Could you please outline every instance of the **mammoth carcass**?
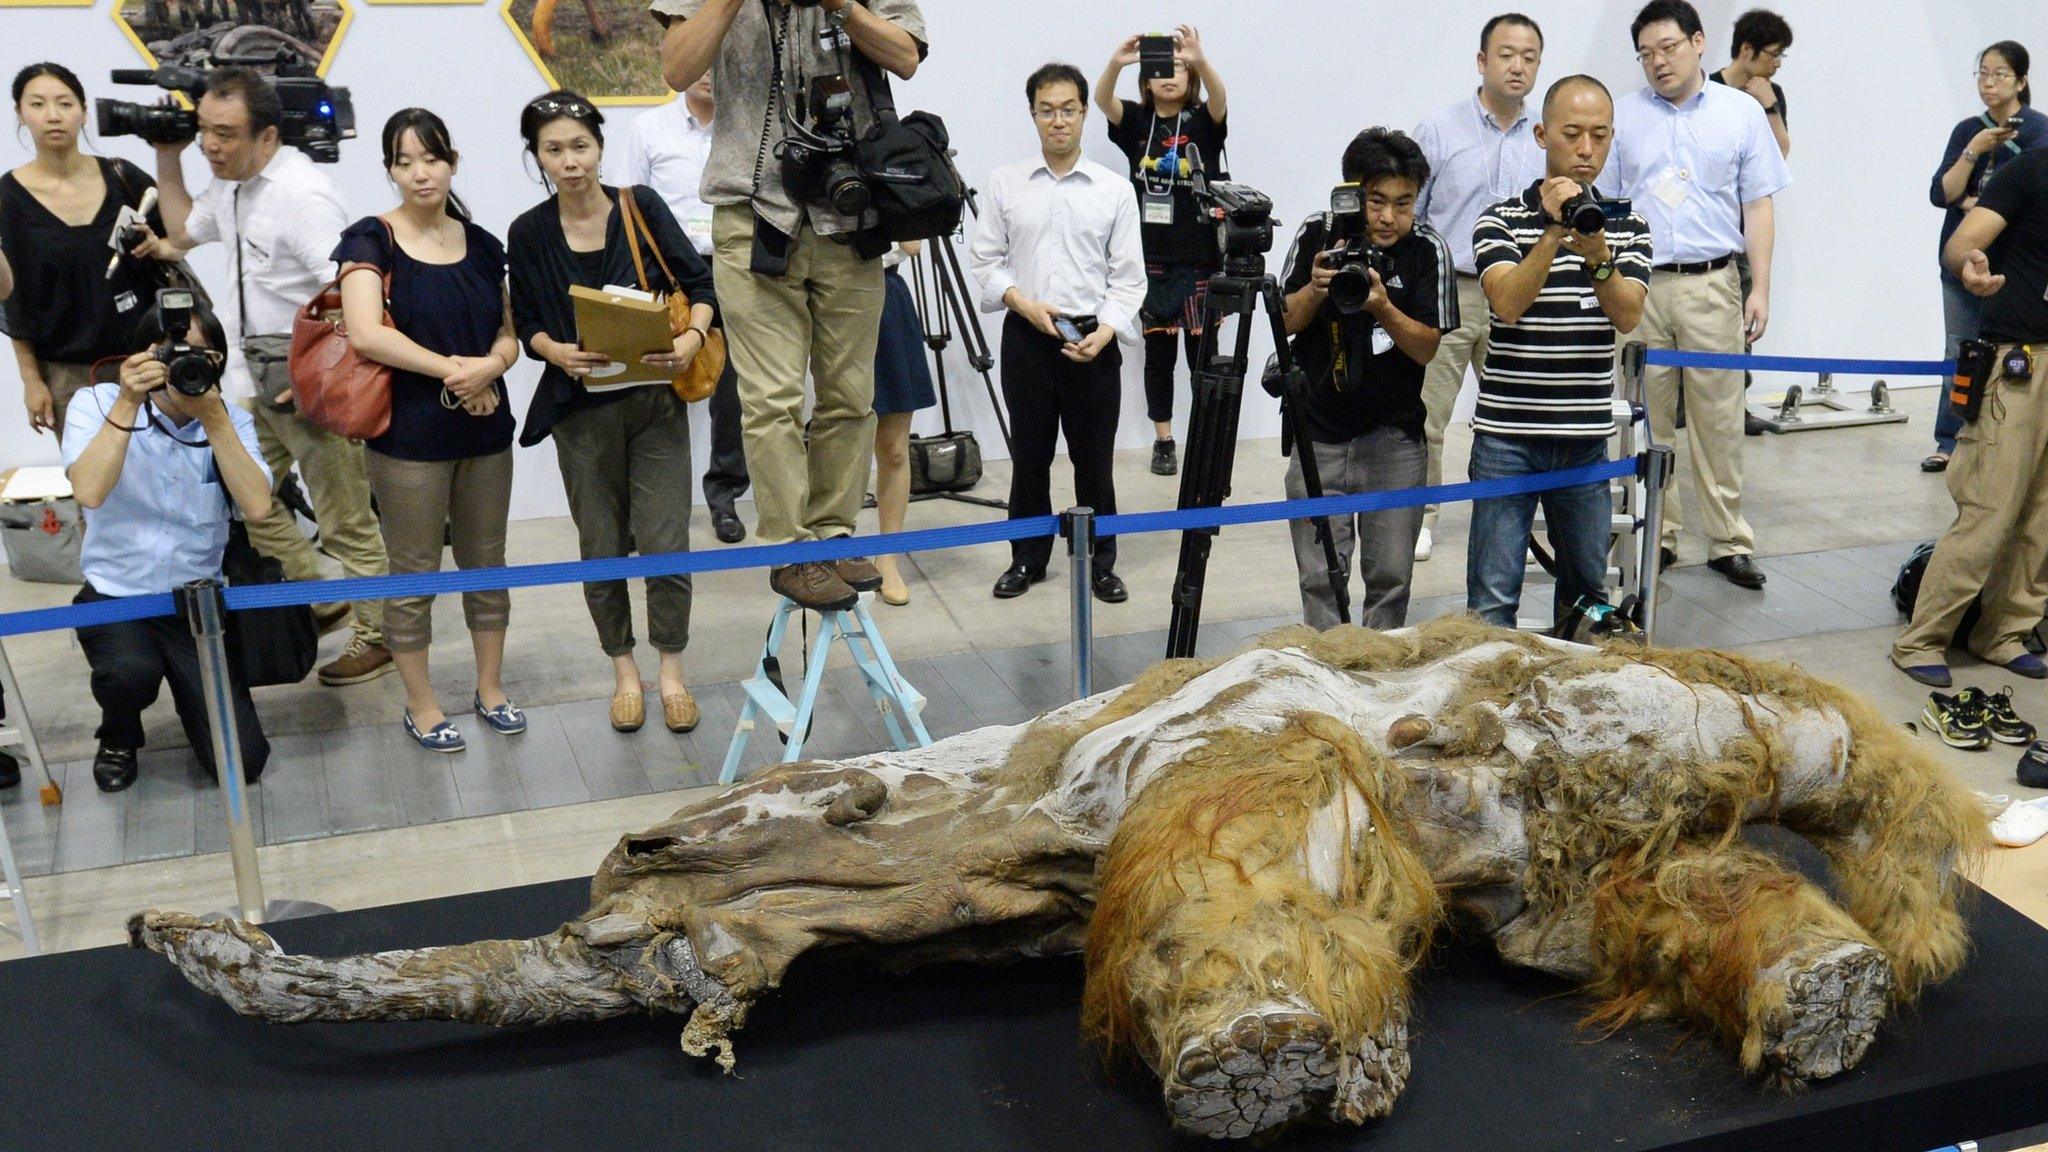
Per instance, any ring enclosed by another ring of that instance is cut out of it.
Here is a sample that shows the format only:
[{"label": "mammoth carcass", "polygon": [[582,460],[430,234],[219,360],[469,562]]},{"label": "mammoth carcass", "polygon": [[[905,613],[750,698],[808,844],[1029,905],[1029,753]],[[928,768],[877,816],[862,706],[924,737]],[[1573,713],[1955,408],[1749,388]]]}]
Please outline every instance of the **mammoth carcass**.
[{"label": "mammoth carcass", "polygon": [[[132,918],[130,936],[241,1013],[279,1022],[418,1019],[533,1025],[657,1010],[684,1016],[683,1050],[734,1067],[733,1035],[801,953],[851,949],[893,966],[1086,952],[1084,1028],[1107,1049],[1136,1056],[1158,1074],[1171,1122],[1192,1134],[1243,1138],[1307,1118],[1354,1125],[1389,1112],[1406,1082],[1410,977],[1444,925],[1490,941],[1504,959],[1578,981],[1600,1025],[1672,1017],[1722,1038],[1746,1070],[1793,1082],[1834,1076],[1860,1061],[1889,1009],[1960,967],[1967,944],[1956,873],[1985,843],[1984,813],[1905,733],[1853,698],[1794,669],[1705,651],[1591,649],[1450,619],[1405,632],[1282,630],[1230,659],[1161,662],[1135,681],[1016,726],[977,729],[913,751],[773,767],[618,843],[596,872],[589,912],[547,937],[324,959],[285,953],[257,927],[150,910]],[[1773,822],[1807,837],[1831,862],[1835,898],[1742,837],[1749,822]]]}]

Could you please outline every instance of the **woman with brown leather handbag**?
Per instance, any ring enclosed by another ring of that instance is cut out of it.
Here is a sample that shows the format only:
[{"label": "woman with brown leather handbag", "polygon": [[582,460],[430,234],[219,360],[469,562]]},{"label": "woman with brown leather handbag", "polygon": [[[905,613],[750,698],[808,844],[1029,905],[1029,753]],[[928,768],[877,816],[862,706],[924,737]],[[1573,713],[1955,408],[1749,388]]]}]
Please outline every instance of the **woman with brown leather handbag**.
[{"label": "woman with brown leather handbag", "polygon": [[[547,363],[523,430],[522,443],[533,446],[552,434],[583,559],[680,552],[690,549],[691,445],[682,384],[707,372],[709,385],[718,379],[723,343],[716,331],[710,272],[657,194],[644,187],[610,188],[600,182],[604,118],[590,103],[572,92],[556,91],[531,101],[521,113],[520,132],[552,195],[516,219],[509,232],[514,327],[530,355]],[[570,289],[638,286],[667,291],[674,346],[642,359],[677,380],[606,386],[607,356],[580,348]],[[683,574],[647,580],[648,639],[660,655],[659,689],[664,725],[682,733],[696,727],[700,713],[684,679],[683,652],[688,640],[692,579]],[[634,731],[645,723],[645,703],[625,580],[585,584],[585,599],[616,677],[609,718],[615,730]],[[650,263],[665,277],[659,286],[648,281]]]}]

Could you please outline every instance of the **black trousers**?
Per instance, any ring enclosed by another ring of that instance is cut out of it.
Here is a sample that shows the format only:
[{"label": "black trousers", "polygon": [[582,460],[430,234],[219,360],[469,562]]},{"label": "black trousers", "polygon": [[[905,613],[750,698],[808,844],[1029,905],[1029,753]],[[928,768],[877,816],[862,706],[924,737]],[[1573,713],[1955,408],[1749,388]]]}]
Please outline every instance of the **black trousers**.
[{"label": "black trousers", "polygon": [[736,372],[729,357],[725,369],[708,404],[711,425],[709,462],[702,484],[705,500],[711,511],[731,511],[736,500],[748,490],[750,481],[743,449],[741,415]]},{"label": "black trousers", "polygon": [[1171,421],[1173,413],[1178,352],[1177,342],[1185,347],[1187,361],[1191,369],[1195,366],[1200,337],[1191,331],[1180,332],[1146,332],[1144,339],[1144,382],[1148,419],[1162,423]]},{"label": "black trousers", "polygon": [[[161,685],[168,679],[176,712],[194,753],[209,774],[217,775],[196,643],[183,617],[171,616],[79,628],[79,641],[91,668],[91,691],[103,714],[96,735],[101,745],[139,750],[145,744],[141,712],[156,701]],[[230,683],[246,778],[253,781],[265,767],[271,750],[244,679],[230,649]],[[110,599],[88,585],[74,599],[75,605]]]},{"label": "black trousers", "polygon": [[[1104,516],[1116,513],[1112,461],[1121,401],[1121,352],[1114,341],[1091,363],[1074,363],[1061,354],[1062,341],[1039,332],[1013,312],[1005,319],[1000,352],[1003,395],[1011,425],[1013,475],[1009,497],[1010,519],[1051,515],[1050,472],[1058,436],[1064,432],[1073,469],[1076,503]],[[1013,563],[1043,569],[1051,555],[1055,537],[1042,537],[1012,542]],[[1102,574],[1112,570],[1117,556],[1114,536],[1098,536],[1094,570]]]}]

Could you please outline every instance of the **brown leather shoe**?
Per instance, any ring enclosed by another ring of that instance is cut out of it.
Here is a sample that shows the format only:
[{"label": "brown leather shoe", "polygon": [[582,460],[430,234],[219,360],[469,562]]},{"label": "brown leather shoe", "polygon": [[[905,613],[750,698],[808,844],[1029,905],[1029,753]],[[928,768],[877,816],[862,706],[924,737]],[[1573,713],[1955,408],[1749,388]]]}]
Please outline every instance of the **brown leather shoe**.
[{"label": "brown leather shoe", "polygon": [[854,588],[836,573],[833,566],[818,561],[772,567],[769,582],[771,589],[807,609],[820,612],[851,609],[858,603],[858,595]]},{"label": "brown leather shoe", "polygon": [[662,694],[662,705],[665,725],[671,732],[686,733],[698,726],[700,719],[700,710],[692,694],[686,689],[678,694]]},{"label": "brown leather shoe", "polygon": [[318,682],[328,686],[344,686],[366,682],[393,671],[395,667],[390,651],[382,644],[370,644],[358,633],[337,659],[318,669]]},{"label": "brown leather shoe", "polygon": [[874,591],[882,587],[883,579],[879,570],[868,558],[842,558],[832,563],[837,576],[858,592]]},{"label": "brown leather shoe", "polygon": [[645,718],[644,696],[639,692],[615,692],[610,703],[610,722],[615,731],[632,732],[641,728]]}]

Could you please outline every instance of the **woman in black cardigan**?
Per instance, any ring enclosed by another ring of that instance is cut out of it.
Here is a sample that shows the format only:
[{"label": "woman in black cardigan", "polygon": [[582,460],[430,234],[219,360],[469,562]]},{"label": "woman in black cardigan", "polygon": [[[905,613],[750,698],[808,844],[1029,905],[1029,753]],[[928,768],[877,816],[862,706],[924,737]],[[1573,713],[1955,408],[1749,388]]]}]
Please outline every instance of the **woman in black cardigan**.
[{"label": "woman in black cardigan", "polygon": [[[579,348],[569,287],[637,286],[636,272],[623,228],[618,190],[600,183],[603,116],[587,101],[572,92],[556,91],[530,102],[521,114],[521,136],[554,194],[516,219],[508,235],[512,307],[517,334],[530,355],[548,364],[525,422],[520,443],[531,446],[552,433],[584,560],[689,550],[691,458],[687,408],[666,382],[603,391],[602,376],[593,376],[609,359]],[[690,328],[675,340],[672,351],[643,358],[648,364],[678,373],[693,361],[715,319],[711,274],[658,195],[645,188],[629,189],[663,258],[682,283],[651,288],[684,291],[692,303]],[[679,733],[696,727],[699,709],[684,682],[682,653],[687,642],[691,600],[690,576],[651,577],[647,582],[649,640],[660,654],[659,688],[666,727]],[[646,716],[625,580],[585,584],[585,598],[617,678],[610,719],[617,731],[636,731]],[[661,278],[659,263],[643,247],[642,258],[651,278]]]}]

